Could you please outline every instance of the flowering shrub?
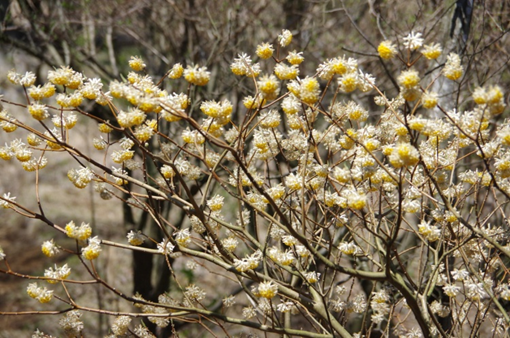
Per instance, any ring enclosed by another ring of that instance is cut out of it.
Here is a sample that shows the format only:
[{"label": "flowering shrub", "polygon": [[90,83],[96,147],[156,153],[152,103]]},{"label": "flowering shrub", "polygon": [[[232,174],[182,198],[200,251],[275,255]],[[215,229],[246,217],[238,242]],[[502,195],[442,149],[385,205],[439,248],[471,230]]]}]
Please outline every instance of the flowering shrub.
[{"label": "flowering shrub", "polygon": [[[312,75],[300,73],[307,56],[291,48],[292,32],[284,30],[273,43],[264,42],[254,48],[259,61],[242,52],[231,62],[231,72],[252,91],[238,104],[227,97],[201,98],[200,87],[208,85],[211,76],[206,66],[175,64],[162,80],[145,73],[146,63],[139,57],[131,57],[125,80],[106,83],[65,66],[48,72],[46,83],[37,86],[35,74],[9,72],[8,79],[25,92],[26,102],[14,103],[2,98],[1,128],[17,137],[0,149],[1,159],[19,162],[23,169],[42,177],[52,152],[64,152],[75,162],[66,175],[72,185],[81,190],[92,184],[102,200],[119,199],[128,207],[141,210],[160,229],[157,235],[142,229],[130,230],[124,243],[98,236],[90,225],[77,219],[58,225],[41,210],[29,210],[7,191],[0,199],[0,205],[26,217],[37,219],[51,227],[55,238],[41,242],[43,255],[56,258],[64,252],[76,256],[94,282],[132,306],[130,312],[120,312],[108,306],[92,308],[76,302],[67,285],[80,283],[85,289],[90,281],[73,279],[72,265],[49,267],[42,276],[22,275],[7,264],[9,253],[0,251],[0,257],[5,263],[0,272],[27,279],[27,295],[46,305],[41,314],[63,312],[60,324],[68,337],[76,337],[86,328],[80,318],[87,311],[115,317],[108,337],[127,336],[152,337],[161,328],[185,322],[204,326],[209,330],[251,330],[307,337],[366,335],[378,331],[387,336],[452,336],[487,325],[498,333],[506,330],[510,321],[505,305],[510,299],[507,272],[509,253],[506,203],[510,193],[510,127],[504,117],[504,90],[495,83],[456,92],[466,104],[451,106],[449,88],[466,74],[460,54],[445,52],[440,45],[415,33],[381,42],[377,50],[382,61],[399,63],[402,71],[393,75],[400,90],[389,97],[375,77],[363,71],[356,58],[341,56],[322,61]],[[108,281],[94,268],[106,247],[164,257],[174,286],[152,300]],[[82,119],[96,119],[98,128],[90,141],[97,152],[90,154],[73,143],[73,129]],[[212,293],[200,285],[203,281],[185,284],[176,264],[185,265],[188,270],[209,270],[219,288]],[[82,108],[89,100],[109,108],[109,118],[94,117]],[[188,91],[179,93],[162,90],[164,81],[187,81]],[[162,211],[165,203],[182,210],[186,218],[178,224]],[[37,127],[7,112],[14,104],[24,108]],[[74,240],[74,246],[62,244],[64,235]]]}]

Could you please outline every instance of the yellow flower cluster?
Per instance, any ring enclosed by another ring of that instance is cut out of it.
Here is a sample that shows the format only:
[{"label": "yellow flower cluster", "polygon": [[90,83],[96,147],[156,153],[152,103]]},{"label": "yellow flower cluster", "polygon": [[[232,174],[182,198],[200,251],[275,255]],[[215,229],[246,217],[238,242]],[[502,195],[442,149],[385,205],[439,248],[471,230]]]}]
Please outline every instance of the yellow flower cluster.
[{"label": "yellow flower cluster", "polygon": [[37,283],[30,283],[27,288],[27,293],[31,298],[35,298],[36,299],[41,303],[46,303],[50,302],[53,297],[53,290],[49,290],[45,287],[39,287]]},{"label": "yellow flower cluster", "polygon": [[377,48],[380,57],[387,60],[392,58],[397,54],[397,50],[396,47],[391,41],[385,40],[379,44],[378,49]]},{"label": "yellow flower cluster", "polygon": [[210,76],[210,72],[208,72],[206,67],[200,67],[197,65],[193,65],[195,66],[188,66],[184,71],[184,78],[190,83],[199,86],[204,86],[209,82]]},{"label": "yellow flower cluster", "polygon": [[75,225],[74,221],[70,221],[70,222],[66,224],[65,229],[66,235],[71,238],[83,241],[88,239],[91,235],[92,234],[92,230],[89,224],[87,223],[82,222],[82,223],[79,227]]}]

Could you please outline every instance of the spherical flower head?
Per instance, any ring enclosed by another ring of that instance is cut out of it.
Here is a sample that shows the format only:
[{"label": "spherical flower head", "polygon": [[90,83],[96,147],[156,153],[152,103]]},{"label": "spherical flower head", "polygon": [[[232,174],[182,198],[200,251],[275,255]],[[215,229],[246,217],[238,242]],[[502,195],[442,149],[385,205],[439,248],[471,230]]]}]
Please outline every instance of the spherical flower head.
[{"label": "spherical flower head", "polygon": [[53,291],[51,290],[47,290],[47,288],[46,287],[42,288],[37,285],[37,283],[30,283],[27,288],[27,294],[31,297],[36,299],[41,303],[47,303],[52,300],[53,295]]},{"label": "spherical flower head", "polygon": [[78,228],[73,221],[68,222],[65,227],[65,232],[68,237],[79,240],[84,240],[88,239],[91,235],[92,234],[92,230],[89,224],[82,222],[82,223]]},{"label": "spherical flower head", "polygon": [[184,76],[186,80],[190,83],[198,86],[202,86],[206,85],[209,81],[210,77],[210,72],[208,72],[206,67],[200,67],[197,65],[193,65],[195,66],[187,66],[187,67],[184,71]]},{"label": "spherical flower head", "polygon": [[47,303],[51,301],[53,296],[53,290],[48,290],[45,288],[43,288],[39,295],[36,299],[42,304]]},{"label": "spherical flower head", "polygon": [[74,70],[71,76],[70,76],[67,84],[66,85],[68,88],[73,89],[78,89],[83,83],[84,78],[85,78],[83,74],[75,71]]},{"label": "spherical flower head", "polygon": [[36,77],[34,73],[29,71],[30,72],[26,72],[23,76],[22,75],[19,81],[19,84],[23,85],[24,87],[28,87],[32,86],[35,82],[36,81]]},{"label": "spherical flower head", "polygon": [[102,123],[98,125],[98,130],[102,133],[109,133],[113,131],[113,128],[109,126],[110,125],[106,123]]},{"label": "spherical flower head", "polygon": [[74,222],[75,221],[70,221],[70,222],[66,224],[65,228],[65,232],[68,237],[75,239],[76,237],[76,233],[78,228],[77,227]]},{"label": "spherical flower head", "polygon": [[33,158],[28,161],[24,162],[22,162],[22,166],[25,171],[32,172],[38,169],[40,170],[46,167],[48,162],[46,157],[42,157],[38,159],[33,159]]},{"label": "spherical flower head", "polygon": [[296,80],[290,80],[292,81],[288,82],[287,87],[288,91],[296,97],[296,98],[299,97],[301,88],[300,82],[299,82]]},{"label": "spherical flower head", "polygon": [[189,130],[189,128],[185,128],[187,129],[183,131],[181,136],[184,142],[190,144],[202,144],[206,141],[205,140],[204,136],[197,130]]},{"label": "spherical flower head", "polygon": [[300,91],[299,96],[302,101],[309,104],[312,104],[318,101],[320,93],[320,86],[316,78],[312,77],[307,77],[301,81]]},{"label": "spherical flower head", "polygon": [[278,37],[278,41],[280,45],[280,46],[284,47],[288,46],[291,42],[293,37],[291,32],[288,30],[284,29],[280,35]]},{"label": "spherical flower head", "polygon": [[373,292],[372,295],[372,301],[376,303],[385,303],[389,301],[390,299],[389,294],[384,290],[379,290],[381,291]]},{"label": "spherical flower head", "polygon": [[294,237],[290,235],[286,235],[282,237],[282,242],[287,246],[292,246],[297,244],[297,239]]},{"label": "spherical flower head", "polygon": [[150,127],[146,125],[140,125],[142,126],[137,126],[134,131],[133,134],[141,143],[145,143],[146,142],[153,136],[154,132],[154,130]]},{"label": "spherical flower head", "polygon": [[224,204],[224,197],[219,195],[217,195],[207,201],[207,204],[211,211],[217,211],[221,210]]},{"label": "spherical flower head", "polygon": [[433,43],[435,44],[425,45],[422,51],[421,52],[427,59],[432,60],[436,59],[440,56],[442,52],[442,48],[441,47],[438,43]]},{"label": "spherical flower head", "polygon": [[20,161],[20,162],[24,162],[29,161],[32,157],[32,151],[25,147],[20,147],[16,149],[15,152],[16,159]]},{"label": "spherical flower head", "polygon": [[235,250],[238,245],[239,242],[238,241],[235,237],[229,237],[225,239],[224,239],[221,241],[223,246],[227,251],[232,252]]},{"label": "spherical flower head", "polygon": [[225,99],[221,102],[211,101],[205,101],[201,104],[200,108],[203,113],[213,118],[222,118],[230,116],[233,108],[231,102]]},{"label": "spherical flower head", "polygon": [[397,54],[397,50],[395,45],[390,41],[389,40],[385,40],[380,43],[377,50],[378,50],[379,56],[383,59],[388,60],[392,58]]},{"label": "spherical flower head", "polygon": [[475,103],[479,105],[486,104],[488,100],[488,96],[486,91],[485,88],[481,87],[477,87],[474,91],[472,96]]},{"label": "spherical flower head", "polygon": [[78,107],[83,101],[83,95],[78,90],[70,95],[69,96],[69,106],[72,107]]},{"label": "spherical flower head", "polygon": [[341,242],[338,247],[341,252],[347,255],[354,255],[362,252],[360,248],[353,242]]},{"label": "spherical flower head", "polygon": [[69,96],[62,93],[61,93],[56,96],[56,100],[57,104],[64,108],[66,108],[70,107],[70,105]]},{"label": "spherical flower head", "polygon": [[260,127],[266,129],[271,128],[275,128],[279,126],[281,121],[280,116],[280,115],[277,110],[273,109],[268,112],[263,112],[260,116],[259,114]]},{"label": "spherical flower head", "polygon": [[279,254],[276,260],[279,263],[285,266],[287,266],[293,263],[295,259],[293,252],[290,250],[286,250],[286,251]]},{"label": "spherical flower head", "polygon": [[[414,117],[410,119],[409,120],[409,127],[411,130],[422,131],[427,125],[427,120],[421,117]],[[389,155],[389,154],[390,153],[386,154]]]},{"label": "spherical flower head", "polygon": [[54,269],[50,267],[51,268],[45,270],[44,276],[48,278],[55,278],[53,279],[47,279],[47,283],[54,284],[58,282],[58,280],[65,280],[70,275],[71,271],[71,269],[66,265],[68,264],[65,264],[61,267],[57,267],[57,265],[55,265],[55,271]]},{"label": "spherical flower head", "polygon": [[[234,267],[235,267],[237,271],[242,272],[249,271],[247,270],[251,269],[251,266],[248,260],[246,258],[241,260],[235,259],[234,260]],[[257,265],[258,267],[258,262]]]},{"label": "spherical flower head", "polygon": [[362,72],[360,69],[358,72],[358,79],[357,88],[361,91],[365,93],[371,91],[374,87],[376,81],[375,77],[370,74]]},{"label": "spherical flower head", "polygon": [[400,94],[404,100],[409,101],[409,102],[414,101],[420,98],[421,96],[421,91],[417,88],[409,88],[401,87],[401,91]]},{"label": "spherical flower head", "polygon": [[52,84],[48,82],[43,85],[42,89],[44,97],[44,98],[48,98],[53,96],[56,92],[56,87]]},{"label": "spherical flower head", "polygon": [[54,115],[52,119],[52,123],[53,123],[55,127],[60,128],[72,129],[76,124],[78,120],[77,116],[74,112],[70,111],[68,111],[58,115]]},{"label": "spherical flower head", "polygon": [[80,89],[80,91],[83,97],[90,100],[96,100],[101,94],[101,89],[103,85],[100,79],[98,78],[91,78],[93,79],[88,79],[85,83]]},{"label": "spherical flower head", "polygon": [[190,232],[188,228],[178,231],[174,234],[176,242],[180,245],[184,247],[187,247],[191,242],[190,236]]},{"label": "spherical flower head", "polygon": [[60,251],[60,250],[56,244],[54,242],[52,238],[51,240],[43,242],[42,247],[43,248],[41,248],[44,255],[51,258],[58,254]]},{"label": "spherical flower head", "polygon": [[423,42],[423,38],[421,38],[422,34],[421,33],[417,33],[411,32],[410,34],[403,38],[404,42],[403,43],[404,46],[410,50],[413,51],[417,49],[422,46]]},{"label": "spherical flower head", "polygon": [[[448,211],[445,212],[445,221],[449,222],[450,223],[456,222],[458,218],[457,217],[454,213],[448,210]],[[486,176],[489,177],[491,176]]]},{"label": "spherical flower head", "polygon": [[108,144],[106,142],[101,135],[101,138],[96,138],[96,137],[92,139],[92,145],[98,150],[104,150]]},{"label": "spherical flower head", "polygon": [[126,137],[123,137],[119,142],[120,147],[123,149],[128,150],[132,148],[133,147],[135,143],[130,139]]},{"label": "spherical flower head", "polygon": [[124,84],[123,84],[116,80],[115,80],[111,82],[110,83],[109,87],[110,91],[109,92],[112,97],[117,98],[122,98],[124,95],[125,89]]},{"label": "spherical flower head", "polygon": [[117,120],[120,126],[124,128],[127,128],[135,126],[142,124],[145,120],[147,116],[143,111],[137,108],[132,108],[127,112],[121,111],[117,116]]},{"label": "spherical flower head", "polygon": [[31,98],[37,101],[38,101],[42,100],[45,96],[44,95],[43,88],[40,86],[36,86],[38,87],[30,86],[32,87],[28,88],[28,93]]},{"label": "spherical flower head", "polygon": [[6,256],[2,247],[0,247],[0,261],[4,260]]},{"label": "spherical flower head", "polygon": [[301,104],[297,97],[294,95],[289,95],[284,98],[281,105],[284,112],[289,115],[295,114],[301,110]]},{"label": "spherical flower head", "polygon": [[82,240],[82,241],[86,240],[91,236],[92,232],[92,230],[89,224],[87,223],[82,222],[82,223],[75,233],[75,239]]},{"label": "spherical flower head", "polygon": [[252,96],[247,96],[243,98],[243,105],[248,109],[252,109],[256,108],[262,104],[265,103],[265,99],[263,99],[261,95],[257,95],[255,98]]},{"label": "spherical flower head", "polygon": [[[3,146],[5,147],[0,147],[0,158],[7,161],[11,159],[14,155],[14,153],[10,146]],[[1,200],[0,203],[2,203]]]},{"label": "spherical flower head", "polygon": [[423,107],[427,109],[432,109],[436,107],[438,102],[438,94],[433,92],[427,92],[423,94],[421,99]]},{"label": "spherical flower head", "polygon": [[176,174],[174,170],[171,166],[167,165],[163,165],[160,171],[161,171],[161,173],[165,179],[169,179],[173,178]]},{"label": "spherical flower head", "polygon": [[20,85],[21,75],[16,72],[17,71],[11,70],[7,73],[7,77],[9,81],[13,84],[18,85]]},{"label": "spherical flower head", "polygon": [[90,260],[96,259],[99,255],[101,251],[100,243],[101,243],[100,239],[96,236],[90,239],[89,238],[89,243],[86,247],[82,248],[82,255],[85,259]]},{"label": "spherical flower head", "polygon": [[136,103],[137,107],[142,111],[146,113],[152,112],[159,107],[158,105],[158,101],[152,97],[151,97],[147,95],[143,95],[138,98],[138,99]]},{"label": "spherical flower head", "polygon": [[113,152],[111,155],[112,160],[116,163],[123,163],[123,162],[133,158],[134,154],[134,151],[132,150],[126,150],[122,149],[124,150],[118,150]]},{"label": "spherical flower head", "polygon": [[123,336],[127,334],[129,325],[131,322],[131,317],[127,316],[120,316],[116,317],[113,323],[111,328],[113,333],[117,336]]},{"label": "spherical flower head", "polygon": [[33,133],[31,133],[27,135],[27,143],[31,146],[38,146],[42,143],[42,139],[35,134]]},{"label": "spherical flower head", "polygon": [[368,116],[368,111],[366,110],[358,104],[353,101],[352,101],[347,105],[346,110],[347,115],[350,120],[363,122],[367,120]]},{"label": "spherical flower head", "polygon": [[222,299],[223,306],[227,308],[232,306],[234,305],[236,301],[235,302],[235,297],[234,295],[230,295]]},{"label": "spherical flower head", "polygon": [[460,287],[453,284],[447,284],[443,286],[443,289],[445,293],[448,297],[456,297],[461,288]]},{"label": "spherical flower head", "polygon": [[447,58],[447,60],[445,66],[443,70],[444,75],[449,79],[454,81],[458,79],[462,76],[463,72],[463,69],[459,55],[455,53],[450,53]]},{"label": "spherical flower head", "polygon": [[350,72],[343,75],[338,79],[338,83],[340,87],[340,88],[344,93],[348,93],[352,92],[357,89],[358,85],[358,76],[356,72]]},{"label": "spherical flower head", "polygon": [[172,68],[169,72],[168,77],[171,79],[178,79],[181,77],[182,77],[184,70],[183,66],[179,63],[175,64],[174,64]]},{"label": "spherical flower head", "polygon": [[205,298],[206,294],[204,290],[197,286],[193,284],[190,284],[190,285],[186,287],[185,296],[189,298],[192,302],[193,301],[199,302]]},{"label": "spherical flower head", "polygon": [[360,210],[364,208],[366,204],[367,200],[367,198],[365,194],[361,192],[353,191],[346,195],[348,207],[352,208],[353,209]]},{"label": "spherical flower head", "polygon": [[304,57],[301,55],[304,53],[300,52],[292,51],[291,53],[290,51],[286,58],[289,63],[293,65],[297,65],[301,64],[304,60]]},{"label": "spherical flower head", "polygon": [[363,143],[367,150],[372,151],[379,149],[381,142],[374,138],[370,138],[363,142]]},{"label": "spherical flower head", "polygon": [[35,298],[37,297],[39,293],[38,289],[38,284],[36,283],[30,283],[27,287],[27,293],[31,298]]},{"label": "spherical flower head", "polygon": [[240,53],[234,60],[230,67],[232,72],[236,75],[240,76],[244,75],[250,77],[256,77],[260,74],[261,70],[260,65],[257,63],[253,64],[250,56],[244,53]]},{"label": "spherical flower head", "polygon": [[320,273],[318,273],[314,271],[313,271],[305,274],[305,277],[308,283],[312,284],[317,282],[318,281],[320,277]]},{"label": "spherical flower head", "polygon": [[[324,62],[320,64],[317,68],[316,72],[320,78],[327,81],[331,80],[336,73],[333,68],[333,63],[334,63],[333,59],[329,59]],[[344,70],[341,74],[345,73],[345,67],[344,65]]]},{"label": "spherical flower head", "polygon": [[299,74],[299,69],[297,65],[290,65],[290,66],[283,63],[280,63],[275,66],[274,71],[275,75],[281,80],[292,80],[296,78]]},{"label": "spherical flower head", "polygon": [[163,240],[162,242],[157,244],[157,247],[158,251],[164,255],[168,255],[172,253],[175,247],[171,242],[167,240]]},{"label": "spherical flower head", "polygon": [[303,178],[300,176],[293,173],[291,173],[286,177],[285,181],[285,185],[292,191],[299,190],[302,188]]},{"label": "spherical flower head", "polygon": [[[129,72],[127,76],[127,79],[130,84],[134,84],[139,83],[142,77],[138,74],[134,72]],[[132,102],[131,102],[132,104],[134,103]]]},{"label": "spherical flower head", "polygon": [[275,99],[278,94],[279,90],[279,86],[280,84],[275,75],[263,75],[257,82],[258,87],[264,97],[265,98],[270,100]]},{"label": "spherical flower head", "polygon": [[[94,175],[92,171],[88,168],[83,167],[77,170],[75,169],[70,169],[67,174],[67,176],[72,183],[78,188],[82,189],[86,187],[91,181],[94,177]],[[82,225],[84,224],[83,222]]]},{"label": "spherical flower head", "polygon": [[247,74],[247,71],[248,67],[242,63],[240,62],[233,62],[230,66],[232,73],[238,76],[242,76]]},{"label": "spherical flower head", "polygon": [[492,105],[495,105],[503,101],[504,97],[503,91],[501,87],[497,85],[493,86],[490,86],[488,91],[487,94],[487,102]]},{"label": "spherical flower head", "polygon": [[306,124],[303,119],[303,118],[295,114],[293,115],[287,115],[287,123],[289,127],[290,128],[294,130],[300,130],[304,128],[306,128]]},{"label": "spherical flower head", "polygon": [[417,85],[418,85],[420,80],[419,73],[416,71],[411,69],[409,70],[404,71],[399,75],[398,80],[399,84],[403,86],[404,88],[409,89],[413,88]]},{"label": "spherical flower head", "polygon": [[256,51],[257,56],[258,56],[262,59],[268,59],[272,57],[274,50],[273,46],[271,44],[267,43],[263,43],[259,45],[258,44]]},{"label": "spherical flower head", "polygon": [[330,65],[331,69],[334,74],[342,75],[349,71],[353,71],[354,70],[352,62],[353,58],[349,58],[349,60],[346,60],[345,57],[338,57],[331,60]]},{"label": "spherical flower head", "polygon": [[0,120],[0,125],[4,131],[8,133],[13,132],[17,129],[17,125],[8,121],[2,120]]},{"label": "spherical flower head", "polygon": [[141,71],[145,69],[146,67],[146,65],[141,57],[137,56],[131,56],[129,62],[129,67],[135,71]]},{"label": "spherical flower head", "polygon": [[270,196],[273,200],[278,200],[282,198],[285,194],[285,188],[281,183],[277,185],[271,188],[270,188],[266,191]]},{"label": "spherical flower head", "polygon": [[261,282],[258,288],[258,293],[260,297],[264,297],[265,298],[270,299],[277,295],[278,291],[278,287],[273,281],[270,281],[266,282]]},{"label": "spherical flower head", "polygon": [[42,104],[32,103],[34,104],[32,104],[28,106],[28,110],[32,117],[36,120],[41,121],[49,117],[50,115],[46,106]]},{"label": "spherical flower head", "polygon": [[127,235],[128,242],[132,245],[134,246],[138,246],[144,243],[145,237],[140,231],[134,232],[132,229]]},{"label": "spherical flower head", "polygon": [[396,145],[396,146],[393,150],[389,156],[389,160],[392,165],[396,168],[400,168],[404,166],[412,166],[417,164],[419,160],[419,153],[417,149],[410,144],[402,142]]}]

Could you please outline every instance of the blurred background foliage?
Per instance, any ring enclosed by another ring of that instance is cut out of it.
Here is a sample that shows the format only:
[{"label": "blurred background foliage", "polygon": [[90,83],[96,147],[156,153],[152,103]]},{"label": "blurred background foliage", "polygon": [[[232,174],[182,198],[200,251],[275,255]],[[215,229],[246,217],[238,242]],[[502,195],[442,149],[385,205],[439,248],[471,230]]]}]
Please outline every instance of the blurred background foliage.
[{"label": "blurred background foliage", "polygon": [[[467,94],[477,85],[499,82],[508,92],[510,49],[508,32],[510,28],[510,3],[505,0],[474,0],[472,20],[454,20],[457,1],[337,0],[285,0],[281,1],[209,0],[0,0],[0,85],[5,99],[16,102],[21,93],[8,86],[5,74],[13,67],[19,72],[30,70],[35,72],[40,83],[45,82],[47,70],[66,64],[90,77],[101,77],[106,85],[113,79],[121,80],[129,71],[128,62],[131,55],[141,56],[147,64],[147,73],[157,79],[162,78],[174,63],[206,65],[213,75],[207,87],[192,95],[193,100],[228,98],[238,107],[243,97],[253,93],[253,83],[235,78],[230,71],[230,62],[240,53],[255,54],[256,45],[262,42],[274,43],[282,29],[290,29],[295,36],[289,50],[303,51],[305,60],[300,69],[302,75],[314,75],[318,64],[328,58],[344,55],[357,58],[361,69],[374,75],[378,86],[392,98],[399,88],[391,74],[399,74],[399,62],[383,62],[377,55],[377,45],[387,39],[400,45],[403,37],[412,31],[422,33],[426,43],[438,42],[442,45],[446,54],[452,51],[462,54],[467,76],[449,92],[460,93],[459,88],[467,85]],[[101,203],[91,190],[88,197],[77,196],[74,188],[65,181],[66,159],[51,161],[40,187],[48,211],[56,222],[67,222],[72,218],[100,225],[99,233],[117,234],[120,240],[129,229],[142,229],[150,233],[151,221],[147,215],[137,214],[117,202]],[[153,299],[171,286],[168,268],[158,268],[166,263],[140,253],[128,257],[113,253],[101,269],[111,281],[118,280],[138,291],[147,299]],[[0,244],[12,259],[11,263],[21,272],[40,274],[48,263],[40,253],[40,243],[29,236],[42,228],[31,221],[0,209]],[[20,196],[20,202],[30,206],[36,206],[33,175],[25,173],[5,162],[0,162],[0,189]],[[11,311],[26,309],[25,285],[17,279],[0,274],[0,304]],[[0,318],[1,336],[10,337],[32,331],[37,327],[52,333],[52,327],[45,328],[41,318],[11,317]],[[90,332],[91,336],[100,336],[106,333],[108,319],[95,316],[97,332]],[[165,79],[163,86],[169,91],[186,91],[185,82],[172,83]],[[103,118],[109,112],[102,107],[92,104],[84,109]],[[169,205],[160,207],[175,219],[184,219],[181,211]],[[104,297],[98,287],[96,296],[82,295],[97,303],[115,301]],[[85,146],[88,133],[96,127],[91,123],[83,126],[80,132]],[[463,96],[457,94],[455,106],[470,105]],[[65,193],[53,194],[56,184]],[[15,182],[5,177],[18,177]],[[268,67],[262,72],[273,72]],[[0,141],[7,140],[2,133]],[[453,21],[456,25],[451,35]],[[433,68],[419,71],[431,72]]]}]

